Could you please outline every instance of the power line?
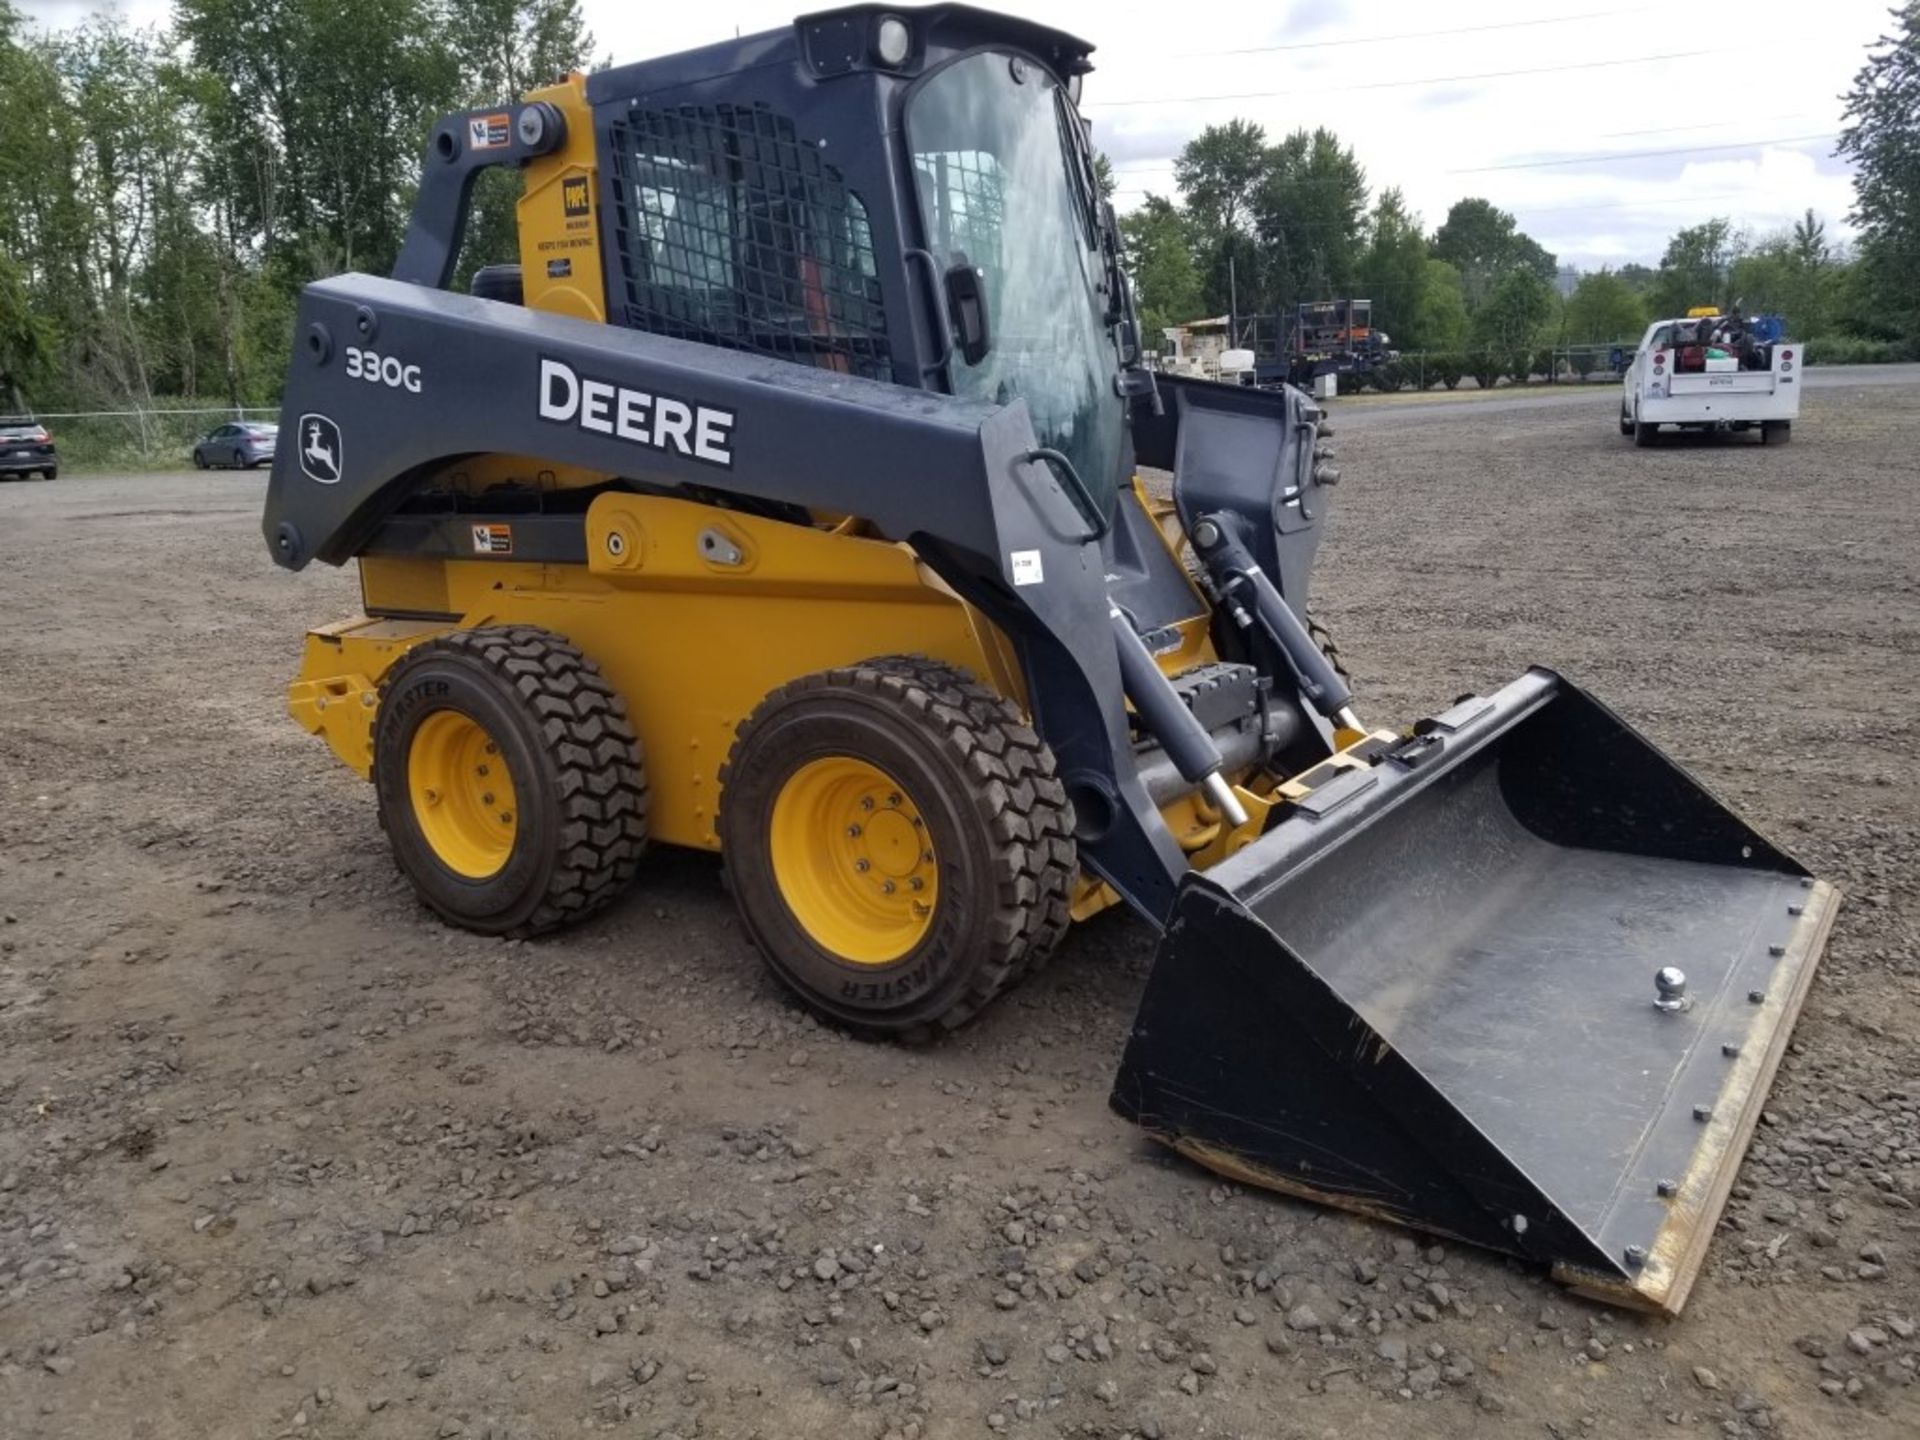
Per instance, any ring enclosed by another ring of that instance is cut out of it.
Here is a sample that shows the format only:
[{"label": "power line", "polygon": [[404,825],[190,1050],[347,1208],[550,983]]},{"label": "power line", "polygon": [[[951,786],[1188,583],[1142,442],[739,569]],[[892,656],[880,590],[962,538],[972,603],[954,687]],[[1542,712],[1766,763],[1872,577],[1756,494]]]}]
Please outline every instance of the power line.
[{"label": "power line", "polygon": [[1082,100],[1080,108],[1128,108],[1180,104],[1193,104],[1294,97],[1299,96],[1345,94],[1353,92],[1509,78],[1659,63],[1733,53],[1732,49],[1700,50],[1512,70],[1341,85],[1333,88],[1287,90],[1194,96],[1178,96],[1113,100]]},{"label": "power line", "polygon": [[[1822,118],[1812,112],[1799,113],[1768,117],[1741,116],[1729,121],[1725,120],[1687,126],[1665,126],[1617,132],[1597,132],[1593,138],[1631,138],[1645,135],[1691,133],[1736,125],[1781,123],[1789,121]],[[1122,163],[1112,167],[1116,174],[1170,171],[1178,165],[1178,157],[1164,159]]]},{"label": "power line", "polygon": [[1309,50],[1386,43],[1582,22],[1594,19],[1623,17],[1668,7],[1640,7],[1626,10],[1586,12],[1580,14],[1390,34],[1182,53],[1178,58],[1197,58]]},{"label": "power line", "polygon": [[[1516,207],[1506,212],[1518,218],[1543,215],[1581,213],[1598,210],[1637,210],[1680,204],[1697,206],[1702,202],[1723,199],[1752,199],[1752,191],[1723,191],[1694,193],[1636,200],[1602,201],[1546,206]],[[1344,221],[1289,221],[1289,229],[1347,229]],[[1115,194],[1151,194],[1158,193],[1122,187]]]},{"label": "power line", "polygon": [[1556,159],[1459,168],[1442,172],[1449,174],[1470,174],[1497,171],[1540,168],[1620,160],[1742,150],[1771,145],[1792,144],[1837,139],[1837,133],[1793,136],[1710,145],[1626,152],[1613,152]]}]

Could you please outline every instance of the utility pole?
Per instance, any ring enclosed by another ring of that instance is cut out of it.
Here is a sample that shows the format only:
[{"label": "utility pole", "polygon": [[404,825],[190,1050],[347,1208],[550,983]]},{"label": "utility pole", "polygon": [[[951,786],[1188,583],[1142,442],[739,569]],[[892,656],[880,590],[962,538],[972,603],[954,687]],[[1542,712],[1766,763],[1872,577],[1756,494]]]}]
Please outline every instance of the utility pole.
[{"label": "utility pole", "polygon": [[1237,321],[1237,277],[1234,257],[1229,254],[1229,288],[1230,292],[1229,317],[1229,340],[1232,344],[1236,335]]}]

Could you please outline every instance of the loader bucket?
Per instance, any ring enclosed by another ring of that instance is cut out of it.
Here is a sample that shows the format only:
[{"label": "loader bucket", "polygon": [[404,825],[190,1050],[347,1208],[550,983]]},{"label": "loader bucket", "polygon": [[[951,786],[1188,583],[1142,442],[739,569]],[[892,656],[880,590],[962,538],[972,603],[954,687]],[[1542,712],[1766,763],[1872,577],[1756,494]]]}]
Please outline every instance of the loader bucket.
[{"label": "loader bucket", "polygon": [[[1236,856],[1184,880],[1115,1084],[1113,1107],[1197,1161],[1234,1178],[1533,1260],[1578,1291],[1614,1303],[1674,1315],[1690,1291],[1825,941],[1838,899],[1601,704],[1555,674],[1535,669],[1489,698],[1473,697],[1416,729],[1416,737],[1314,789]],[[1655,985],[1662,966],[1685,972],[1684,995]]]}]

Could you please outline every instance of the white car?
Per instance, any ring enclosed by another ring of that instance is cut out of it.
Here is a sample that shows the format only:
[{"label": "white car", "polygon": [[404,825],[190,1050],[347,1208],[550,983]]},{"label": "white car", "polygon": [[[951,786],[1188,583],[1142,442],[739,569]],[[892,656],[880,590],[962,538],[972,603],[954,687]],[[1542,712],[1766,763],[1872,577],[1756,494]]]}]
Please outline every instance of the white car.
[{"label": "white car", "polygon": [[1727,338],[1716,344],[1707,336],[1728,334],[1728,317],[1712,316],[1659,320],[1649,327],[1624,375],[1619,428],[1639,446],[1651,444],[1664,424],[1683,429],[1746,430],[1758,426],[1763,444],[1787,443],[1798,412],[1803,368],[1802,346],[1787,339],[1765,344]]}]

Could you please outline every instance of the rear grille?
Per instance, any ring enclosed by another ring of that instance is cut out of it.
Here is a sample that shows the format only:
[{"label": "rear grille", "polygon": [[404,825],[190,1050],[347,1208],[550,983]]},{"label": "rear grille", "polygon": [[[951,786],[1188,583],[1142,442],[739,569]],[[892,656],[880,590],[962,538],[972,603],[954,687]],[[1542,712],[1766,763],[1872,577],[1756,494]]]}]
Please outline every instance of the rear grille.
[{"label": "rear grille", "polygon": [[661,110],[636,107],[611,128],[616,239],[624,289],[624,321],[632,328],[768,355],[874,379],[895,379],[867,209],[815,146],[798,138],[792,122],[765,106],[687,106]]}]

